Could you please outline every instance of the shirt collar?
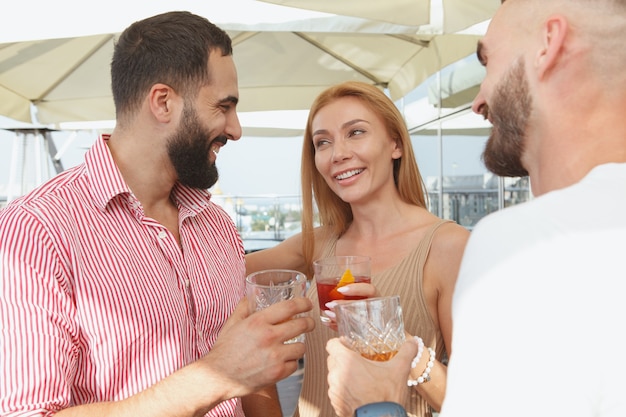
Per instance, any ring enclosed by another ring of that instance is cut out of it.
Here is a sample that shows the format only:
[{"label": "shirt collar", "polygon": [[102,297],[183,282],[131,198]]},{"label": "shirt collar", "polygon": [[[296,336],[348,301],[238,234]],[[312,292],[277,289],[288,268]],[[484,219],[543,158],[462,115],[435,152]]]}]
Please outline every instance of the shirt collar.
[{"label": "shirt collar", "polygon": [[105,211],[106,207],[111,200],[119,195],[130,195],[131,192],[116,164],[106,143],[111,135],[105,134],[98,137],[93,145],[87,152],[85,156],[85,163],[92,189],[95,203],[100,210]]},{"label": "shirt collar", "polygon": [[[94,144],[85,155],[85,163],[92,189],[95,203],[100,210],[104,211],[111,200],[118,196],[131,196],[132,192],[125,181],[114,160],[106,143],[110,136],[109,134],[103,134],[97,138]],[[208,206],[211,196],[209,191],[188,187],[178,183],[174,188],[172,193],[174,200],[180,209],[184,208],[189,215],[195,215]]]},{"label": "shirt collar", "polygon": [[184,216],[186,214],[194,216],[202,211],[209,205],[211,194],[209,191],[190,187],[177,183],[172,192],[173,198]]}]

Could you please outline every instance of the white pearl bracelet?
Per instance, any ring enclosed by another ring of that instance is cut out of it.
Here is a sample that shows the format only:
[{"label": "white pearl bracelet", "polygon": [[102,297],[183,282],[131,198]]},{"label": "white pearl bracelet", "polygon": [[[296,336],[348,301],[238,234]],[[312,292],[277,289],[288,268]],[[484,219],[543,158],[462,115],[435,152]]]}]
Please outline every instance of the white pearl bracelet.
[{"label": "white pearl bracelet", "polygon": [[[430,373],[434,365],[436,359],[436,355],[435,350],[428,346],[429,356],[430,354],[429,360],[425,369],[421,376],[414,380],[408,379],[407,384],[409,387],[418,385],[430,381]],[[423,349],[423,341],[416,337],[419,345],[418,353],[416,357],[412,362],[411,367],[415,368],[421,356]]]},{"label": "white pearl bracelet", "polygon": [[416,336],[413,336],[416,341],[418,344],[418,351],[415,357],[412,361],[411,365],[411,369],[413,369],[416,367],[420,360],[425,346],[423,341],[420,337]]}]

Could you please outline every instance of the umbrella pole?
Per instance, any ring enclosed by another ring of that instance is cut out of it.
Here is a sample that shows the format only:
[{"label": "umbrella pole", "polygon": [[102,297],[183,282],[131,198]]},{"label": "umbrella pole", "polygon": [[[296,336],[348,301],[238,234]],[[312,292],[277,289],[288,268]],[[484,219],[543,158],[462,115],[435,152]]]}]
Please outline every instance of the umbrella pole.
[{"label": "umbrella pole", "polygon": [[[20,166],[20,161],[18,161],[20,147],[25,147],[25,141],[20,140],[20,133],[15,131],[15,135],[13,139],[11,161],[10,168],[7,191],[7,204],[14,199],[16,194],[15,190],[14,190],[17,185],[18,167]],[[22,154],[25,154],[25,149],[22,149]],[[22,159],[21,164],[23,167],[23,161]]]}]

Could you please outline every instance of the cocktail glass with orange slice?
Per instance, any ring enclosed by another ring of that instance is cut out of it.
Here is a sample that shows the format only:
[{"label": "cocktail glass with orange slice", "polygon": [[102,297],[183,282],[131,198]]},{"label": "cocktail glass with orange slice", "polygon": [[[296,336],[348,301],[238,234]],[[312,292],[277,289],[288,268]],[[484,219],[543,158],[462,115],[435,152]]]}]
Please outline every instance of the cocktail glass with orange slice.
[{"label": "cocktail glass with orange slice", "polygon": [[366,298],[362,296],[347,296],[338,291],[338,288],[356,282],[371,283],[371,261],[369,257],[363,256],[335,256],[314,261],[314,270],[320,310],[320,318],[322,322],[330,322],[330,319],[322,312],[325,310],[330,310],[326,307],[326,303],[337,300],[356,300]]}]

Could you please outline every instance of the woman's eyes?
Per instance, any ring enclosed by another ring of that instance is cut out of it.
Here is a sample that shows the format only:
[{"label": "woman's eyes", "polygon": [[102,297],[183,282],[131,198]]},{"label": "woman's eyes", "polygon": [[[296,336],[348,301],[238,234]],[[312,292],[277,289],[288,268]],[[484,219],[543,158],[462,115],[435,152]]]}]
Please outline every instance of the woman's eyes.
[{"label": "woman's eyes", "polygon": [[[330,139],[321,138],[319,139],[314,139],[314,145],[316,149],[320,149],[319,148],[332,142]],[[363,129],[353,129],[349,131],[348,130],[347,137],[350,138],[364,134],[366,131]]]},{"label": "woman's eyes", "polygon": [[329,140],[325,139],[316,139],[315,141],[314,139],[314,144],[316,149],[317,149],[329,143]]}]

